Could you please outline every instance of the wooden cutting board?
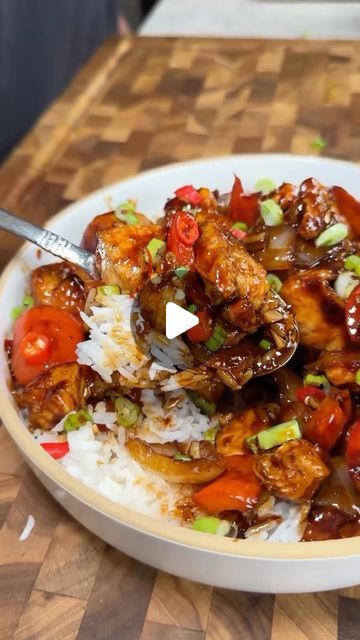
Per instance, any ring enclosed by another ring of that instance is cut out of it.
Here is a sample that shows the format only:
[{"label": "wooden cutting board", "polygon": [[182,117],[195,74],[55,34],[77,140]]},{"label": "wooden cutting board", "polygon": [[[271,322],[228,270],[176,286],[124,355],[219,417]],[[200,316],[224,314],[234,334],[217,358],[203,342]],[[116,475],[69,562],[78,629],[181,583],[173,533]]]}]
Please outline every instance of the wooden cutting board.
[{"label": "wooden cutting board", "polygon": [[[325,154],[357,161],[360,156],[360,43],[352,42],[142,38],[133,40],[109,40],[46,113],[0,170],[0,203],[39,224],[71,202],[100,187],[157,165],[193,158],[243,152],[286,152],[319,154],[312,141],[320,137],[326,141]],[[355,640],[360,638],[360,588],[306,595],[260,595],[214,589],[155,571],[110,548],[71,519],[45,491],[24,464],[2,426],[0,431],[0,640],[250,640]],[[19,244],[16,239],[0,234],[0,263],[4,266]],[[25,543],[18,540],[29,514],[35,516],[35,527]]]}]

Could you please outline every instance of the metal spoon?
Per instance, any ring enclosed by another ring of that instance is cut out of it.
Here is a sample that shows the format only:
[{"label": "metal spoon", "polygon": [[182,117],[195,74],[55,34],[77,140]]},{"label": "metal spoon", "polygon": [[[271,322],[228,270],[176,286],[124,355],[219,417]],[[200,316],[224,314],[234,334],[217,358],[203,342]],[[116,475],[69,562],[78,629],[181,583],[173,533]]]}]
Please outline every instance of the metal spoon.
[{"label": "metal spoon", "polygon": [[72,243],[66,239],[52,232],[27,221],[19,217],[12,213],[0,208],[0,229],[30,241],[46,251],[58,257],[77,265],[81,267],[93,278],[98,277],[98,273],[94,255]]}]

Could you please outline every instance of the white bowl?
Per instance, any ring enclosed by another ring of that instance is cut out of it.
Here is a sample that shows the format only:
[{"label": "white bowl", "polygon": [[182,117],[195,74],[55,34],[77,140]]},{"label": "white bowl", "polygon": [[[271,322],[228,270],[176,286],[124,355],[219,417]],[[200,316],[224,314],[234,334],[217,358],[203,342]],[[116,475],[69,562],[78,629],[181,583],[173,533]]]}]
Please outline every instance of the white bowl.
[{"label": "white bowl", "polygon": [[[162,570],[193,580],[221,587],[259,592],[308,592],[353,586],[359,582],[360,570],[360,538],[308,543],[273,543],[232,540],[195,532],[131,511],[100,495],[72,477],[35,442],[26,427],[8,387],[9,374],[3,348],[0,352],[1,379],[0,383],[1,397],[0,415],[9,433],[36,475],[54,497],[69,513],[86,527],[110,544],[135,558]],[[357,166],[340,161],[321,158],[281,155],[241,155],[179,164],[157,169],[105,188],[68,207],[49,222],[49,228],[73,241],[78,242],[87,223],[97,214],[109,209],[109,196],[115,205],[132,197],[138,198],[139,210],[156,217],[161,214],[164,202],[174,189],[184,184],[192,183],[226,191],[230,190],[234,171],[240,176],[246,188],[252,188],[257,178],[268,177],[279,183],[285,180],[297,183],[312,175],[329,185],[338,184],[348,189],[356,196],[360,197],[360,170]],[[11,329],[10,312],[22,299],[26,275],[30,269],[54,259],[45,255],[38,259],[34,246],[26,245],[4,271],[0,280],[0,337],[1,345]]]}]

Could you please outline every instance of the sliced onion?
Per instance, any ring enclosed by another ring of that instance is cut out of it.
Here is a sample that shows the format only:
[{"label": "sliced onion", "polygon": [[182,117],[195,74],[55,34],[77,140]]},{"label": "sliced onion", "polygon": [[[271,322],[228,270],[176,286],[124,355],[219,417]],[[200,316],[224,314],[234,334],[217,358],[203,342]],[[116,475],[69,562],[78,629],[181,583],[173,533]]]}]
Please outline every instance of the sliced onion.
[{"label": "sliced onion", "polygon": [[334,288],[337,295],[343,299],[347,299],[353,290],[359,285],[360,281],[359,279],[355,277],[354,273],[347,271],[340,273],[337,278],[334,284]]},{"label": "sliced onion", "polygon": [[220,456],[212,459],[208,458],[203,458],[187,461],[175,460],[155,452],[151,445],[139,439],[135,439],[128,441],[126,446],[134,459],[144,468],[161,476],[168,481],[173,483],[196,484],[209,482],[219,476],[225,469],[225,464]]},{"label": "sliced onion", "polygon": [[267,229],[267,242],[265,248],[256,254],[256,257],[267,270],[285,270],[291,268],[295,261],[296,230],[289,226],[285,225],[280,225],[275,227]]},{"label": "sliced onion", "polygon": [[329,247],[316,247],[313,241],[309,241],[302,238],[299,235],[296,239],[296,266],[303,267],[301,266],[312,267],[318,264],[326,255],[329,251]]}]

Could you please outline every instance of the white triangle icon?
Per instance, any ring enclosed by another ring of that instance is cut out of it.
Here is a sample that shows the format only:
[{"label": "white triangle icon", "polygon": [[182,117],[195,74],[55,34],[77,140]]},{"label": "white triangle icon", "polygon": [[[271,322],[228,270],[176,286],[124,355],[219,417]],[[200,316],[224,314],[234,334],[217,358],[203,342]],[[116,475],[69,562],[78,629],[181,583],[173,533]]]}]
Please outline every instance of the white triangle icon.
[{"label": "white triangle icon", "polygon": [[199,323],[199,318],[195,315],[183,309],[175,303],[170,302],[166,304],[166,336],[168,339],[172,339],[187,331]]}]

